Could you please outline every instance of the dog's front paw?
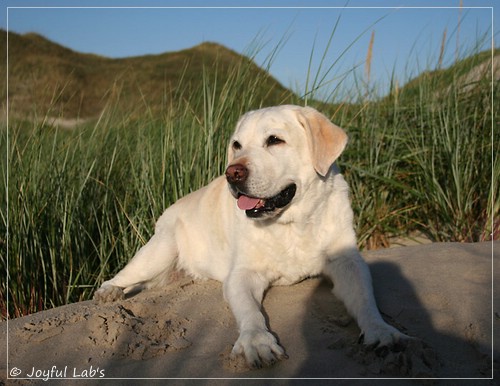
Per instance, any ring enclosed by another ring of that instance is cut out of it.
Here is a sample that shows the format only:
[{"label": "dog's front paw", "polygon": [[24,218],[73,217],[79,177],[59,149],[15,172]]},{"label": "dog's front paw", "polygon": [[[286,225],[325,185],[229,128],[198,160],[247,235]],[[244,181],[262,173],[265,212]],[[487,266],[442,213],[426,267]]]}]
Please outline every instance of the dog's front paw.
[{"label": "dog's front paw", "polygon": [[242,331],[232,350],[231,355],[233,359],[238,355],[243,355],[245,358],[248,365],[254,369],[261,368],[264,366],[269,366],[280,360],[288,358],[283,348],[277,343],[276,339],[268,330],[261,329]]},{"label": "dog's front paw", "polygon": [[381,347],[388,347],[400,344],[404,345],[407,342],[412,339],[412,338],[400,332],[400,331],[386,323],[379,323],[374,325],[362,332],[363,340],[364,344],[368,346]]},{"label": "dog's front paw", "polygon": [[364,333],[364,342],[367,346],[360,346],[364,358],[370,358],[371,368],[377,373],[400,377],[429,378],[434,378],[440,367],[439,359],[434,349],[419,339],[405,335],[390,325],[385,325],[379,324],[374,328],[369,330],[370,334]]},{"label": "dog's front paw", "polygon": [[111,302],[124,299],[125,295],[122,288],[116,286],[110,285],[102,285],[94,294],[93,299],[101,303]]}]

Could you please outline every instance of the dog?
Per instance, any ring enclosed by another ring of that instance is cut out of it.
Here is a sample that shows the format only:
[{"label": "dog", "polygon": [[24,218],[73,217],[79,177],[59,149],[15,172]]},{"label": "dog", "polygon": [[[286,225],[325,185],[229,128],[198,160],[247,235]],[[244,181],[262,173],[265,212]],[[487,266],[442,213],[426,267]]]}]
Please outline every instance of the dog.
[{"label": "dog", "polygon": [[356,319],[366,345],[392,346],[408,337],[385,322],[377,309],[369,270],[357,248],[348,186],[335,163],[347,144],[348,137],[343,130],[313,108],[290,105],[284,105],[247,112],[239,120],[228,145],[226,176],[220,176],[206,186],[180,199],[166,210],[157,221],[154,235],[116,276],[102,284],[93,297],[99,301],[114,301],[138,287],[150,287],[162,282],[171,270],[182,270],[194,277],[214,279],[223,283],[223,291],[239,327],[239,336],[232,349],[231,357],[243,355],[250,367],[259,368],[288,357],[273,334],[268,330],[261,308],[264,292],[270,285],[291,285],[306,278],[324,274],[334,282],[333,294],[343,301],[348,311]]}]

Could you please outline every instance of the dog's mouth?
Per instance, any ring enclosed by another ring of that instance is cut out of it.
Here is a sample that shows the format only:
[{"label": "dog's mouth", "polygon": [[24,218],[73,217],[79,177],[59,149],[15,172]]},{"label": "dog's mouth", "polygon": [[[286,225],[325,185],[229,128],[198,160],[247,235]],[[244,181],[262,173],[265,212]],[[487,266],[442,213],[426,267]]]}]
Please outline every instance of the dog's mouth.
[{"label": "dog's mouth", "polygon": [[283,208],[287,206],[291,202],[295,195],[297,187],[296,184],[292,183],[276,195],[270,198],[259,198],[247,196],[242,193],[238,193],[237,204],[239,209],[244,210],[247,216],[253,218],[257,218],[275,211],[275,210]]}]

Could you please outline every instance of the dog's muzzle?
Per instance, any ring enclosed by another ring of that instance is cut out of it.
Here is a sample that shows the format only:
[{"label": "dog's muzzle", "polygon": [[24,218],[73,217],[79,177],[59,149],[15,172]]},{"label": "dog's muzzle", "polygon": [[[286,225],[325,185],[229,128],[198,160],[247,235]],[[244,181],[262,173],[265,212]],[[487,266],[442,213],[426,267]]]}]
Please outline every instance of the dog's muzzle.
[{"label": "dog's muzzle", "polygon": [[[253,218],[257,218],[261,217],[266,214],[270,214],[278,209],[281,209],[287,206],[292,200],[295,195],[297,186],[295,184],[291,184],[284,189],[278,194],[270,198],[264,199],[259,199],[251,198],[251,200],[258,200],[256,205],[252,208],[248,209],[244,209],[247,216]],[[244,197],[247,197],[240,193],[238,199],[239,206],[243,196]]]},{"label": "dog's muzzle", "polygon": [[290,184],[281,191],[275,196],[265,198],[253,197],[245,194],[245,185],[249,172],[247,168],[239,163],[235,165],[230,165],[226,170],[226,178],[231,188],[233,194],[237,199],[238,208],[245,211],[246,215],[251,218],[259,218],[264,216],[273,214],[277,210],[284,208],[291,202],[295,195],[297,187],[295,183]]}]

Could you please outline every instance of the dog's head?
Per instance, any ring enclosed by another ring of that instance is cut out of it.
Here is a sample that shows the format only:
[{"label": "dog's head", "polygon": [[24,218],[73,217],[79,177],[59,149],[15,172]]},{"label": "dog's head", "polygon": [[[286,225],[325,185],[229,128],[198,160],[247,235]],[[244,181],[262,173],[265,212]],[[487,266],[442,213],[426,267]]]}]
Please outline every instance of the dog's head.
[{"label": "dog's head", "polygon": [[342,152],[347,142],[347,136],[343,130],[330,122],[327,118],[312,108],[287,105],[251,111],[242,116],[230,141],[228,151],[228,165],[225,173],[232,194],[237,200],[238,207],[245,212],[248,217],[266,219],[278,215],[300,198],[303,193],[314,180],[326,177],[335,161]]}]

